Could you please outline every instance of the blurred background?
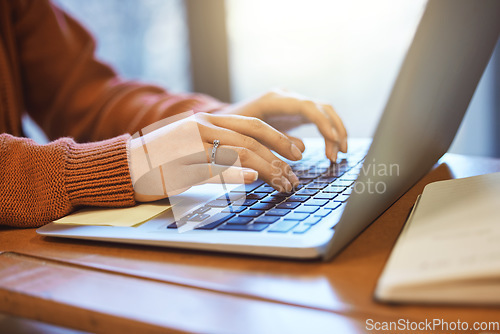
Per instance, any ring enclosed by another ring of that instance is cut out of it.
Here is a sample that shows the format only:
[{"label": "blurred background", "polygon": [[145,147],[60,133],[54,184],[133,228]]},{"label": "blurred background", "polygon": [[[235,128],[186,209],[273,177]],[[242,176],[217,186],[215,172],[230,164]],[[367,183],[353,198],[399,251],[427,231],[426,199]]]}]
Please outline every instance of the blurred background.
[{"label": "blurred background", "polygon": [[[112,65],[123,77],[157,83],[174,92],[195,91],[207,93],[226,101],[234,102],[249,98],[275,87],[286,88],[332,104],[343,119],[351,137],[371,137],[380,117],[398,71],[426,4],[425,0],[218,0],[57,0],[56,3],[81,21],[94,35],[98,42],[98,55],[100,59]],[[498,46],[483,76],[451,150],[458,153],[500,157],[500,51]],[[304,126],[297,130],[298,134],[305,137],[318,136],[313,126]]]}]

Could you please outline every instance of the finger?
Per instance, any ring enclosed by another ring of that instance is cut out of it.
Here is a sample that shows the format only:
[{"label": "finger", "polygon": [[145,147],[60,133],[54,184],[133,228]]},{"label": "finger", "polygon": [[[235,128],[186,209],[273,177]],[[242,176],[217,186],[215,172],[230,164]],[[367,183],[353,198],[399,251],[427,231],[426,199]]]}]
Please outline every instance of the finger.
[{"label": "finger", "polygon": [[304,101],[301,105],[301,110],[304,114],[311,122],[315,124],[322,135],[324,136],[326,140],[333,141],[338,141],[338,135],[330,125],[330,121],[325,112],[320,104],[315,103],[311,101]]},{"label": "finger", "polygon": [[[333,162],[337,161],[336,160],[340,145],[338,141],[333,141],[327,140],[325,137],[325,153],[328,159],[329,159]],[[332,128],[333,133],[337,133],[337,130],[335,128]]]},{"label": "finger", "polygon": [[304,142],[300,139],[296,137],[285,134],[289,139],[290,140],[297,146],[302,153],[305,151],[305,146]]},{"label": "finger", "polygon": [[265,122],[257,118],[237,115],[226,116],[220,115],[214,115],[212,121],[214,125],[224,128],[232,130],[238,133],[252,138],[286,158],[290,160],[300,160],[302,156],[300,149],[288,137]]},{"label": "finger", "polygon": [[[249,149],[242,147],[225,146],[227,147],[221,147],[238,153],[240,163],[242,167],[249,168],[258,172],[259,178],[272,186],[279,191],[291,191],[291,188],[299,184],[299,180],[292,171],[289,165],[277,158],[272,161],[268,161]],[[230,155],[221,154],[216,156],[216,163],[218,164],[225,165],[233,159]]]},{"label": "finger", "polygon": [[[240,134],[228,129],[215,127],[217,128],[201,129],[202,137],[209,142],[212,142],[215,138],[219,139],[221,143],[221,147],[230,147],[237,150],[242,166],[252,168],[259,171],[259,176],[262,168],[265,170],[265,177],[261,178],[268,183],[272,180],[277,185],[281,183],[270,177],[269,174],[270,164],[275,169],[280,169],[280,177],[285,176],[292,185],[298,184],[298,179],[294,173],[291,170],[290,166],[277,157],[266,147],[253,138]],[[243,157],[247,157],[251,151],[256,157],[248,160],[252,162],[252,166],[244,165]],[[256,161],[260,161],[260,166],[266,166],[258,169],[259,165],[254,162]],[[256,159],[258,155],[260,159]],[[218,159],[216,163],[220,163]]]},{"label": "finger", "polygon": [[[309,106],[309,112],[310,118],[317,117],[317,120],[313,122],[317,125],[319,130],[323,135],[325,139],[325,154],[332,162],[336,161],[339,148],[340,145],[339,140],[339,135],[336,128],[332,126],[330,118],[322,104],[314,104],[314,108],[311,109],[312,104],[308,103],[307,104],[305,104]],[[325,133],[329,133],[330,135],[326,137]]]},{"label": "finger", "polygon": [[[217,164],[220,160],[217,158],[221,155],[225,156],[224,164],[231,165],[235,163],[234,159],[235,157],[231,150],[235,148],[245,148],[254,152],[260,156],[266,161],[270,163],[278,158],[267,148],[252,138],[239,134],[227,129],[220,128],[209,135],[209,138],[218,136],[220,143],[219,147],[216,152]],[[211,162],[210,158],[213,148],[213,144],[204,143],[206,154],[208,157],[207,162]],[[239,153],[239,150],[234,152]]]},{"label": "finger", "polygon": [[[214,148],[213,144],[203,143],[205,149],[204,154],[204,160],[198,159],[195,161],[190,161],[189,164],[205,163],[212,163],[212,162],[216,164],[230,166],[241,167],[241,163],[239,159],[238,152],[227,146],[227,145],[223,146],[219,144],[218,148],[214,152]],[[213,153],[216,153],[212,156],[212,155]]]},{"label": "finger", "polygon": [[[300,114],[307,118],[308,120],[316,125],[318,129],[325,139],[325,142],[331,141],[332,142],[339,142],[340,137],[332,123],[333,119],[337,125],[338,114],[337,116],[332,113],[332,121],[330,118],[329,114],[322,105],[313,101],[305,99],[299,95],[295,94],[282,94],[278,93],[278,95],[282,95],[282,98],[270,98],[266,107],[274,110],[278,110],[282,113],[293,115]],[[340,127],[345,130],[342,123],[340,123]],[[334,151],[331,148],[329,152]],[[331,157],[331,153],[330,155],[327,157]]]},{"label": "finger", "polygon": [[[257,171],[261,179],[270,184],[280,191],[290,191],[292,186],[296,186],[300,183],[298,179],[291,169],[290,166],[273,155],[274,158],[270,161],[266,160],[255,152],[243,147],[230,146],[226,145],[223,145],[218,148],[215,156],[214,163],[218,165],[240,167],[245,167]],[[212,149],[212,145],[206,144],[206,150],[209,151]],[[283,176],[287,180],[281,180]]]},{"label": "finger", "polygon": [[338,143],[325,140],[325,154],[327,158],[333,162],[336,162],[339,148]]},{"label": "finger", "polygon": [[345,153],[347,152],[347,132],[345,127],[340,117],[331,105],[325,104],[323,108],[329,117],[339,135],[339,140],[340,144],[339,146],[341,151]]}]

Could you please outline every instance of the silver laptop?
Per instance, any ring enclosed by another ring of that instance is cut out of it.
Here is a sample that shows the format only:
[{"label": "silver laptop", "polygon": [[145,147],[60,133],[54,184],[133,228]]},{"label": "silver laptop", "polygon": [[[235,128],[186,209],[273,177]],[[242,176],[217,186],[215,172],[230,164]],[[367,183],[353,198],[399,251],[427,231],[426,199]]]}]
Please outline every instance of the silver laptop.
[{"label": "silver laptop", "polygon": [[330,164],[323,156],[322,140],[308,140],[303,161],[291,163],[301,181],[301,186],[291,194],[276,193],[270,186],[258,181],[253,184],[230,189],[228,196],[217,185],[206,185],[194,187],[176,198],[176,220],[170,211],[154,218],[137,227],[86,226],[64,225],[51,223],[37,230],[40,235],[225,252],[294,258],[316,258],[329,259],[340,251],[425,174],[449,148],[500,34],[500,0],[429,0],[425,11],[400,71],[372,142],[352,141],[349,154],[340,156],[337,164]]}]

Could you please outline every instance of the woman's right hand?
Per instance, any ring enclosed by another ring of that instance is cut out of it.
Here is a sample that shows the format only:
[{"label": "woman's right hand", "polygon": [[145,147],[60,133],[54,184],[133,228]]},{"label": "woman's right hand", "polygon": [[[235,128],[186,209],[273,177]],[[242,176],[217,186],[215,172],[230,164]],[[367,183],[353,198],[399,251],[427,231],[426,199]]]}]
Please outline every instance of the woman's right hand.
[{"label": "woman's right hand", "polygon": [[[195,185],[206,183],[240,183],[252,183],[258,177],[280,191],[290,191],[299,184],[298,178],[292,171],[289,165],[277,157],[271,150],[290,160],[300,160],[305,148],[301,141],[295,141],[258,118],[235,115],[223,115],[199,113],[189,116],[174,116],[144,129],[130,140],[128,147],[130,171],[137,201],[152,201],[178,194]],[[220,144],[217,150],[214,165],[210,161],[214,140],[219,140]]]}]

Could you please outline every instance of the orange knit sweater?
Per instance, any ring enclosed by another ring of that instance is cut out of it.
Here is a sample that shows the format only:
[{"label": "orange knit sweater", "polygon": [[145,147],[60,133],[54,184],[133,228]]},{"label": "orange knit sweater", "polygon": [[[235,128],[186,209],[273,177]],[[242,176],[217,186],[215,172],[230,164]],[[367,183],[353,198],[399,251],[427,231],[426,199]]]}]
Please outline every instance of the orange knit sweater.
[{"label": "orange knit sweater", "polygon": [[[209,97],[198,94],[173,95],[158,87],[122,80],[111,69],[94,58],[95,43],[89,34],[73,19],[46,0],[0,0],[0,224],[21,227],[36,227],[63,216],[80,206],[129,206],[135,204],[127,162],[126,143],[131,134],[151,123],[174,114],[189,110],[209,111],[222,107],[221,103]],[[39,145],[27,138],[22,138],[21,117],[26,112],[37,122],[53,142],[47,145]]]}]

